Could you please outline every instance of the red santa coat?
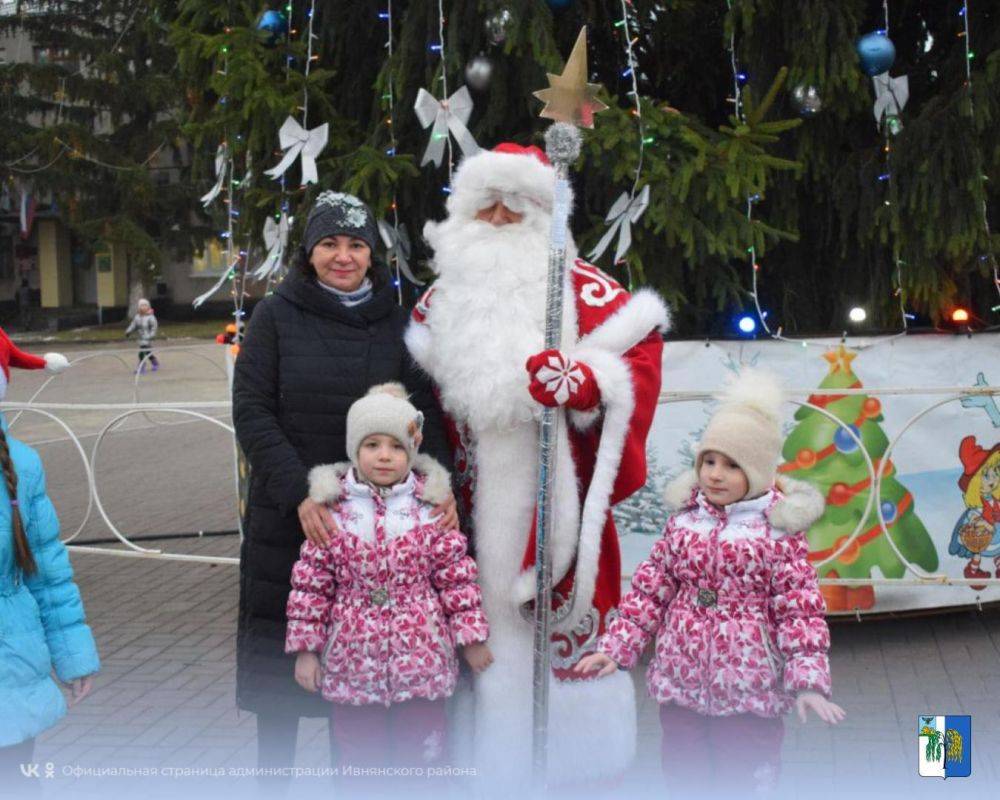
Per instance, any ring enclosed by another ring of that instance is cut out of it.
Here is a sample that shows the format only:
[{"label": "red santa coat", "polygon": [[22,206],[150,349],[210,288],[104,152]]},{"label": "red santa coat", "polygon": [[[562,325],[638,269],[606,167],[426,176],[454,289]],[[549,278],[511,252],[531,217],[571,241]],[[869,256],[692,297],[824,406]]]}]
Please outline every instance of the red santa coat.
[{"label": "red santa coat", "polygon": [[[646,482],[646,440],[654,415],[661,384],[662,339],[658,331],[666,328],[668,317],[661,300],[649,291],[633,295],[600,269],[577,258],[570,272],[578,341],[571,357],[593,367],[602,394],[601,408],[588,412],[570,411],[568,435],[582,511],[581,528],[574,558],[566,560],[564,546],[562,564],[554,563],[553,607],[558,616],[565,615],[553,640],[558,645],[568,644],[567,635],[581,620],[591,604],[599,613],[599,633],[603,633],[606,615],[619,604],[621,579],[620,552],[611,507],[641,488]],[[456,452],[457,476],[464,506],[471,511],[474,505],[475,467],[469,452],[471,444],[465,424],[447,418]],[[514,589],[515,597],[527,604],[534,596],[535,527],[532,522],[522,561],[522,575]],[[425,326],[433,304],[433,287],[418,301],[412,316],[414,326]],[[412,325],[407,339],[418,362],[425,345]],[[559,679],[582,679],[568,669],[556,669]]]},{"label": "red santa coat", "polygon": [[[550,698],[550,726],[555,740],[568,749],[565,765],[550,751],[550,775],[579,778],[613,774],[624,768],[634,749],[634,721],[630,678],[623,674],[601,681],[572,672],[572,667],[585,655],[596,650],[598,638],[614,618],[620,597],[620,552],[610,507],[639,489],[646,481],[645,444],[660,390],[662,341],[659,331],[667,327],[667,313],[661,298],[646,289],[632,294],[597,268],[578,259],[567,272],[562,349],[569,357],[591,367],[601,392],[601,404],[591,412],[566,411],[557,440],[556,493],[552,539],[555,611],[552,659],[555,680]],[[496,705],[525,708],[530,719],[530,604],[534,597],[534,486],[524,476],[537,470],[537,423],[476,438],[474,420],[452,419],[460,500],[471,509],[475,525],[471,533],[484,589],[484,608],[490,620],[496,663],[478,679],[477,691],[488,681],[500,681],[494,672],[511,671],[509,679],[492,694]],[[431,289],[418,303],[405,338],[412,354],[436,381],[450,373],[435,358],[435,336],[462,336],[461,320],[448,327],[434,317],[445,298]],[[520,477],[510,479],[487,461],[483,448],[508,449],[506,465],[517,465]],[[478,691],[477,715],[489,704],[488,692]],[[530,731],[510,726],[506,734],[530,740]],[[482,529],[482,514],[494,515],[487,535]],[[520,605],[524,614],[510,614],[504,603]],[[440,387],[447,414],[449,386]],[[490,586],[491,574],[498,582],[510,578],[509,584]],[[500,734],[494,736],[495,745],[507,747]],[[493,747],[476,745],[480,756]],[[514,559],[514,564],[497,564],[497,560]]]}]

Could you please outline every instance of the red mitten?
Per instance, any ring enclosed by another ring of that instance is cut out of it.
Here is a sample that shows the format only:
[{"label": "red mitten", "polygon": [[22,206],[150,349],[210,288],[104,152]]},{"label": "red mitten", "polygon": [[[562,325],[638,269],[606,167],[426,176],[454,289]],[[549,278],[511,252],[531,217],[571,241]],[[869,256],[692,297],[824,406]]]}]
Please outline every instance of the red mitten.
[{"label": "red mitten", "polygon": [[565,405],[570,408],[582,411],[591,409],[600,402],[601,393],[591,368],[586,364],[572,360],[555,348],[541,352],[529,358],[526,363],[526,368],[531,378],[528,389],[533,398],[542,405],[553,407]]}]

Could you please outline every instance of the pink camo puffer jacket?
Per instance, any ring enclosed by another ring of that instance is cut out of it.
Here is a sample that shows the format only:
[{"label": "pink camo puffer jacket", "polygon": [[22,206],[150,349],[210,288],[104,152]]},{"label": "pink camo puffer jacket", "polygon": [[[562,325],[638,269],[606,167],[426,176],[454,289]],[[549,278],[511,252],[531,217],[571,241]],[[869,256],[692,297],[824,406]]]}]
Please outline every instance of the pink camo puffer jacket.
[{"label": "pink camo puffer jacket", "polygon": [[667,504],[678,508],[648,558],[635,570],[631,590],[619,605],[619,615],[599,642],[599,649],[624,668],[633,667],[651,637],[656,634],[655,654],[647,674],[647,688],[657,703],[671,702],[713,717],[748,712],[764,717],[778,717],[790,710],[797,692],[810,689],[829,697],[831,686],[828,658],[829,632],[815,570],[807,560],[808,547],[804,534],[784,532],[806,530],[823,512],[823,497],[807,484],[782,478],[778,490],[719,509],[707,502],[694,483],[693,472],[666,488]]},{"label": "pink camo puffer jacket", "polygon": [[387,706],[414,698],[438,699],[453,694],[459,670],[455,647],[487,640],[488,624],[482,611],[476,564],[467,553],[466,537],[457,530],[445,531],[429,516],[434,509],[424,491],[424,480],[411,471],[407,481],[380,492],[357,479],[349,464],[314,468],[310,475],[312,498],[321,501],[339,498],[331,508],[338,530],[327,549],[305,542],[292,572],[287,611],[286,653],[319,652],[323,668],[322,695],[331,702],[358,705],[381,703]]}]

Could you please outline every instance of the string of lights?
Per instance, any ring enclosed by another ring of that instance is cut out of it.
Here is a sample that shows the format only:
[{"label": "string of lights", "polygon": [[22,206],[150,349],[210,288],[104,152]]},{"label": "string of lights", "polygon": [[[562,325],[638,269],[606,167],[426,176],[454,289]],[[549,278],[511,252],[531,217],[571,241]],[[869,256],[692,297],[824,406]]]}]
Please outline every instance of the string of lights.
[{"label": "string of lights", "polygon": [[[787,341],[793,341],[783,336],[780,327],[776,332],[771,330],[767,322],[767,312],[763,310],[760,304],[758,274],[760,269],[755,242],[751,241],[746,250],[751,270],[751,288],[750,293],[756,313],[756,318],[744,314],[738,321],[739,330],[743,333],[749,335],[756,332],[758,322],[768,336]],[[749,77],[739,66],[736,48],[736,25],[731,23],[728,48],[733,84],[733,94],[728,100],[734,105],[734,116],[741,125],[746,121],[743,102],[743,88]],[[754,204],[760,199],[759,195],[752,195],[746,199],[746,216],[748,227],[752,227]],[[726,0],[728,13],[732,13],[732,0]]]},{"label": "string of lights", "polygon": [[[992,243],[992,236],[986,200],[986,177],[980,168],[979,176],[982,199],[982,205],[981,210],[988,251],[981,259],[988,262],[992,272],[994,287],[1000,297],[1000,269]],[[970,113],[973,109],[972,74],[972,63],[975,57],[971,42],[969,16],[969,0],[962,0],[962,6],[959,13],[963,23],[963,29],[958,35],[963,38],[965,54],[964,60],[966,75],[965,85]],[[993,312],[1000,312],[1000,304],[991,307]]]},{"label": "string of lights", "polygon": [[[635,105],[632,114],[636,117],[638,132],[638,156],[634,179],[629,195],[629,202],[634,201],[639,185],[642,173],[646,145],[652,141],[647,139],[638,84],[638,70],[634,47],[639,38],[632,35],[630,24],[630,14],[634,12],[633,0],[621,0],[622,19],[614,24],[623,30],[624,47],[627,66],[621,75],[631,80],[632,88],[628,95],[632,97]],[[627,259],[623,259],[627,274],[628,289],[633,289],[633,279],[630,265]]]},{"label": "string of lights", "polygon": [[[905,294],[902,271],[904,264],[898,251],[898,241],[894,239],[893,246],[893,255],[895,268],[894,273],[895,288],[894,295],[898,299],[899,303],[903,334],[907,333],[909,320],[914,317],[906,311],[905,302]],[[884,171],[877,179],[886,183],[886,196],[883,201],[885,206],[890,207],[894,187],[892,175],[891,147],[891,126],[886,122],[883,126],[883,137]],[[888,37],[890,29],[889,10],[888,0],[883,0],[883,10],[884,28],[877,33]],[[862,321],[867,315],[856,314]]]},{"label": "string of lights", "polygon": [[[442,98],[448,98],[447,65],[444,30],[445,26],[445,18],[443,4],[443,0],[438,0],[438,43],[431,46],[431,50],[439,53],[441,66],[440,78],[442,85]],[[454,160],[451,136],[446,133],[446,142],[449,182],[444,191],[449,194],[454,165]]]},{"label": "string of lights", "polygon": [[[386,22],[387,38],[385,47],[390,67],[387,71],[387,79],[386,92],[381,96],[387,107],[386,125],[389,137],[389,146],[386,150],[386,154],[395,158],[397,145],[395,135],[394,121],[395,113],[395,90],[393,77],[394,47],[393,24],[393,7],[392,0],[387,0],[387,6],[386,11],[380,13],[380,18]],[[394,186],[389,209],[391,213],[393,231],[397,242],[399,239],[399,218],[396,192]],[[401,270],[398,255],[394,260],[394,268],[395,272],[394,283],[397,290],[397,301],[401,306],[403,302],[402,289]]]},{"label": "string of lights", "polygon": [[[771,338],[807,348],[811,344],[818,344],[807,339],[796,339],[784,336],[780,325],[773,330],[767,322],[768,313],[761,305],[759,292],[761,265],[755,243],[751,241],[746,250],[751,271],[751,287],[749,293],[754,305],[755,317],[745,313],[738,319],[737,326],[741,333],[748,336],[756,334],[758,326]],[[743,98],[743,88],[750,77],[739,64],[736,46],[736,27],[734,22],[730,29],[728,49],[733,83],[733,93],[729,100],[734,106],[734,116],[741,125],[746,122]],[[903,322],[903,330],[895,336],[884,339],[887,341],[906,334],[909,320],[914,317],[905,311],[905,299],[902,286],[902,268],[904,263],[895,251],[895,294],[900,300],[900,309]],[[891,152],[888,129],[886,125],[886,138],[883,146],[885,168],[877,180],[887,182],[887,198],[883,201],[887,207],[891,204],[891,174],[889,157]],[[856,306],[850,309],[848,316],[849,321],[856,324],[864,322],[868,318],[864,307]],[[762,199],[757,193],[746,199],[746,217],[748,224],[752,225],[754,217],[754,205]],[[888,36],[889,15],[888,0],[883,0],[884,29],[877,32]],[[727,9],[732,12],[733,0],[727,0]],[[846,340],[847,330],[842,333],[842,339]]]}]

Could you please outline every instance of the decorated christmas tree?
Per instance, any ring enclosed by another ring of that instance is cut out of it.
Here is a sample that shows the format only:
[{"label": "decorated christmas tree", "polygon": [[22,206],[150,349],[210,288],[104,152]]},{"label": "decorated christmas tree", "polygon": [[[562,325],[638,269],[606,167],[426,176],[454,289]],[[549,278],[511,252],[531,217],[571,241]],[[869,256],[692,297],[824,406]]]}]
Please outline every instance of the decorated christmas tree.
[{"label": "decorated christmas tree", "polygon": [[[52,196],[84,239],[117,238],[151,261],[213,233],[257,265],[266,221],[293,217],[290,246],[317,191],[334,188],[359,194],[383,219],[409,228],[411,272],[426,277],[429,250],[417,234],[428,219],[440,218],[466,133],[485,149],[504,141],[538,144],[542,128],[533,91],[544,86],[546,71],[559,72],[581,26],[587,24],[591,74],[607,104],[574,169],[573,236],[586,256],[611,233],[610,244],[591,257],[623,283],[652,284],[673,304],[675,333],[691,336],[732,334],[735,314],[749,313],[784,333],[840,330],[856,304],[871,328],[898,331],[906,314],[939,318],[957,304],[967,306],[977,327],[1000,319],[993,279],[998,241],[994,213],[1000,169],[995,131],[1000,109],[1000,6],[994,2],[759,0],[392,0],[152,0],[144,4],[115,0],[27,0],[0,4],[0,33],[21,38],[34,60],[0,63],[0,110],[6,135],[0,143],[0,178]],[[281,144],[278,131],[289,116],[308,131],[328,123],[328,140],[316,157],[318,183],[307,183],[298,162],[272,177],[298,139]],[[197,199],[215,184],[221,144],[226,143],[230,180],[206,215]],[[159,185],[147,159],[156,151],[176,177]],[[422,289],[405,280],[402,295],[412,300]],[[837,291],[825,279],[836,271]],[[440,147],[444,158],[425,158]]]},{"label": "decorated christmas tree", "polygon": [[[803,407],[794,415],[798,423],[785,441],[780,473],[809,482],[824,494],[827,505],[824,515],[808,530],[811,563],[822,562],[841,548],[864,517],[859,533],[836,559],[817,568],[821,578],[871,578],[875,567],[886,578],[901,578],[906,568],[884,535],[874,505],[866,516],[864,512],[873,488],[863,453],[847,428],[856,434],[878,470],[889,441],[879,424],[884,420],[879,399],[859,394],[843,395],[833,394],[812,394],[808,402],[834,415],[844,425],[840,425],[812,408]],[[928,571],[938,568],[938,558],[933,544],[914,507],[914,497],[898,479],[894,463],[884,464],[880,508],[893,544],[905,558]],[[857,389],[863,386],[850,364],[856,356],[842,345],[824,354],[830,369],[818,388],[826,390]],[[829,611],[837,611],[872,608],[876,599],[872,586],[848,587],[832,585],[822,587]]]}]

